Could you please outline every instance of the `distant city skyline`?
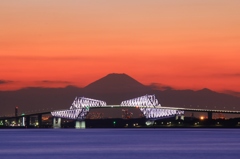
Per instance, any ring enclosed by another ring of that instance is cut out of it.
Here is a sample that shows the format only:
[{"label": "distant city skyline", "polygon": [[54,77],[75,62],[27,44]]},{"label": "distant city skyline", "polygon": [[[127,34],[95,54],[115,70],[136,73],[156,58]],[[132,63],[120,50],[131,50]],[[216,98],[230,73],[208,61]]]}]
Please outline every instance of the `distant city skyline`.
[{"label": "distant city skyline", "polygon": [[19,1],[2,1],[0,7],[0,65],[0,91],[15,90],[27,87],[65,87],[69,85],[84,87],[94,81],[110,73],[126,73],[145,85],[159,84],[171,87],[175,89],[188,89],[197,90],[205,88],[220,92],[227,92],[231,94],[240,94],[240,62],[240,29],[240,1],[236,0],[228,1],[224,0],[196,1],[189,0],[181,1],[161,1],[153,0],[147,1],[131,0],[126,2],[122,1],[99,0],[87,1],[73,1],[53,0],[48,2],[35,0],[31,1],[25,0]]}]

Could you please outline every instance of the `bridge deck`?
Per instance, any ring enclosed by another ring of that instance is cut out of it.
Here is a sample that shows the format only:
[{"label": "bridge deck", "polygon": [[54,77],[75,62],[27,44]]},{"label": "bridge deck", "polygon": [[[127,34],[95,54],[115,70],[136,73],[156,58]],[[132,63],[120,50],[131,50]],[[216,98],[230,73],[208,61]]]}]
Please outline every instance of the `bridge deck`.
[{"label": "bridge deck", "polygon": [[[204,112],[221,113],[238,114],[240,114],[240,111],[236,110],[224,110],[210,109],[206,109],[190,108],[185,108],[175,107],[159,106],[146,106],[148,107],[144,106],[129,106],[113,105],[108,105],[106,106],[100,106],[103,108],[120,108],[118,107],[125,108],[129,107],[144,108],[149,108],[166,109],[176,110],[187,111],[200,112]],[[52,113],[48,111],[46,112],[41,112],[29,114],[27,114],[19,116],[18,117],[28,116],[32,116],[42,114],[48,114]],[[13,116],[11,117],[7,116],[4,116],[0,117],[0,119],[15,118],[17,117]],[[90,107],[90,109],[95,108],[101,108],[99,107]],[[54,110],[57,111],[62,111],[60,110]],[[65,108],[63,111],[66,110]]]},{"label": "bridge deck", "polygon": [[232,110],[224,110],[210,109],[202,109],[190,108],[186,108],[172,107],[161,106],[160,108],[159,106],[156,108],[169,109],[180,110],[185,111],[189,111],[202,112],[206,112],[221,113],[227,113],[236,114],[240,114],[240,111]]}]

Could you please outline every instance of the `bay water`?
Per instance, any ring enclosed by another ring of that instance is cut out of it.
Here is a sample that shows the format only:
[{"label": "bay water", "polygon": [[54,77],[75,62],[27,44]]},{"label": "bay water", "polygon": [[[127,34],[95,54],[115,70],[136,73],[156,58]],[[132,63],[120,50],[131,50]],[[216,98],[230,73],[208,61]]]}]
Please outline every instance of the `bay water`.
[{"label": "bay water", "polygon": [[183,129],[165,128],[163,129],[0,129],[0,159],[49,159],[47,158],[55,159],[240,159],[240,129]]}]

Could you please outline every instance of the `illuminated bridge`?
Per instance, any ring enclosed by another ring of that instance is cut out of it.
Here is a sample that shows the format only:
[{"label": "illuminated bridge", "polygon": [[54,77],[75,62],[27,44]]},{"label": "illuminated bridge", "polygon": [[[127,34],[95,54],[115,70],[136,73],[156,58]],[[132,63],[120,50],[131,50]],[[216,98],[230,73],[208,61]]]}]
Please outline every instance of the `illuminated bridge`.
[{"label": "illuminated bridge", "polygon": [[[146,119],[156,119],[166,117],[180,116],[184,114],[184,111],[175,109],[162,108],[158,101],[155,97],[154,95],[146,95],[144,96],[138,97],[130,100],[122,101],[120,105],[107,105],[106,102],[99,100],[82,97],[76,97],[71,106],[70,109],[66,110],[60,110],[51,112],[52,116],[55,117],[53,123],[61,123],[61,118],[77,120],[76,125],[76,127],[84,128],[85,124],[84,120],[89,112],[90,109],[93,108],[99,107],[104,108],[117,108],[121,107],[123,108],[130,107],[134,107],[139,108],[143,115]],[[59,127],[59,125],[54,125],[54,127]]]},{"label": "illuminated bridge", "polygon": [[[37,116],[39,127],[41,126],[42,120],[42,115],[47,114],[51,114],[53,118],[52,120],[53,128],[61,128],[61,119],[68,119],[75,120],[75,128],[86,128],[85,120],[90,118],[87,118],[89,114],[91,114],[90,110],[106,108],[119,108],[123,111],[127,111],[125,110],[135,108],[141,113],[141,118],[146,118],[146,120],[152,123],[156,119],[176,117],[176,119],[184,120],[184,112],[190,111],[191,112],[204,112],[208,113],[208,120],[212,120],[212,113],[217,113],[240,114],[240,111],[226,110],[202,109],[189,108],[173,107],[162,106],[155,97],[154,95],[147,95],[135,98],[123,101],[122,101],[120,105],[107,105],[107,103],[103,101],[84,97],[76,97],[69,109],[62,110],[58,110],[50,112],[48,111],[29,114],[25,114],[20,116],[6,117],[0,117],[0,127],[2,122],[3,126],[7,119],[19,121],[21,126],[30,126],[30,121],[32,116]],[[113,110],[110,110],[111,115]],[[104,117],[100,119],[105,119]]]}]

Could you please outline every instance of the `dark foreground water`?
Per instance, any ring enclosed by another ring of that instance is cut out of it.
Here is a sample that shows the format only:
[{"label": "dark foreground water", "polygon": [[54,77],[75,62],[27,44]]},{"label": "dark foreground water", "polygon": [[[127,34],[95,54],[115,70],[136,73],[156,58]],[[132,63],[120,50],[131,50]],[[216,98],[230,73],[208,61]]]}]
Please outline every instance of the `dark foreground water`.
[{"label": "dark foreground water", "polygon": [[48,159],[46,158],[57,159],[150,159],[154,158],[159,159],[240,159],[240,129],[87,129],[83,130],[69,129],[27,129],[17,130],[5,129],[0,131],[0,159]]}]

